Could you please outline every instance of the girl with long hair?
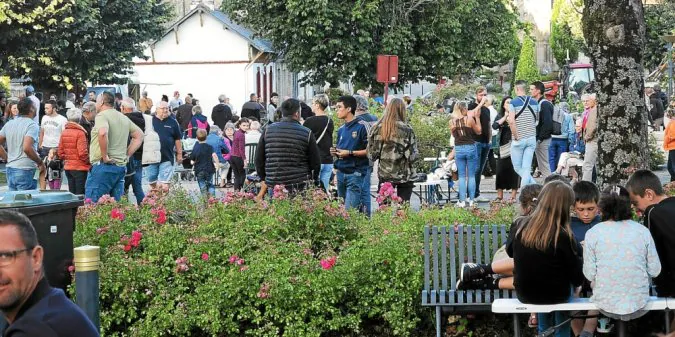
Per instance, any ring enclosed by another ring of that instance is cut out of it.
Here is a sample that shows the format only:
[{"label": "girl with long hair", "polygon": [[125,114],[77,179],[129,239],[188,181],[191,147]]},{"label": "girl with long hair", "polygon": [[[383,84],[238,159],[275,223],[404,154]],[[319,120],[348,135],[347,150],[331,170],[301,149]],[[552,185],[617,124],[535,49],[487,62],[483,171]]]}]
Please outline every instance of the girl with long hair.
[{"label": "girl with long hair", "polygon": [[474,136],[482,134],[481,124],[475,111],[468,111],[467,104],[464,100],[455,103],[450,124],[450,128],[455,141],[455,158],[458,171],[459,195],[458,207],[465,207],[468,194],[468,206],[473,208],[473,200],[475,196],[476,188],[476,181],[475,176],[478,165],[478,155],[476,146]]},{"label": "girl with long hair", "polygon": [[368,156],[372,161],[379,160],[378,180],[381,187],[384,182],[390,182],[397,190],[397,194],[405,201],[409,201],[414,187],[413,177],[415,173],[413,165],[418,153],[415,134],[411,126],[406,121],[406,104],[401,98],[394,98],[386,107],[384,117],[372,127],[368,142]]},{"label": "girl with long hair", "polygon": [[3,117],[3,122],[6,123],[10,120],[15,118],[18,114],[18,106],[16,102],[11,102],[7,104]]},{"label": "girl with long hair", "polygon": [[[584,280],[582,269],[581,247],[575,238],[570,226],[570,211],[575,201],[574,192],[568,184],[560,181],[554,181],[545,185],[539,196],[539,203],[531,216],[523,218],[512,225],[507,253],[514,259],[514,283],[518,298],[522,303],[537,304],[555,304],[568,302],[571,297],[573,288],[581,285]],[[563,323],[567,318],[565,312],[537,314],[539,334],[554,326]],[[555,337],[570,337],[571,326],[568,322],[556,332]]]},{"label": "girl with long hair", "polygon": [[504,190],[511,190],[510,202],[515,202],[518,189],[520,185],[520,178],[514,168],[511,160],[510,149],[512,138],[512,133],[507,120],[507,116],[506,112],[511,102],[511,97],[507,96],[502,99],[499,113],[492,125],[492,129],[499,132],[499,159],[497,162],[496,185],[497,195],[497,200],[503,200]]}]

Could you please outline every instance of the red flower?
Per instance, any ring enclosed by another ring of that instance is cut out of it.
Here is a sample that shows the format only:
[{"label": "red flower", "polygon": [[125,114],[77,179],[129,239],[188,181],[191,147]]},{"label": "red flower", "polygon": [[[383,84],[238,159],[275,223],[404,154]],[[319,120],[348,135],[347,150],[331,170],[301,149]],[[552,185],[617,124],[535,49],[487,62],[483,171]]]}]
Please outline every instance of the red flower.
[{"label": "red flower", "polygon": [[124,246],[124,250],[125,252],[129,252],[132,248],[131,245],[128,244]]},{"label": "red flower", "polygon": [[154,209],[150,212],[156,216],[154,220],[157,224],[165,224],[167,220],[167,216],[166,211],[164,208],[157,208],[159,209]]},{"label": "red flower", "polygon": [[209,255],[206,253],[202,253],[201,255],[201,259],[204,261],[208,261],[209,259]]},{"label": "red flower", "polygon": [[237,262],[238,258],[239,260],[238,256],[234,255],[232,255],[229,259],[229,263],[233,263],[232,264],[236,262]]},{"label": "red flower", "polygon": [[112,219],[116,219],[120,221],[124,221],[125,217],[125,214],[119,209],[115,208],[111,210],[111,217]]},{"label": "red flower", "polygon": [[320,262],[321,267],[325,270],[329,270],[333,268],[336,262],[337,257],[335,256],[324,259],[323,258]]},{"label": "red flower", "polygon": [[245,262],[245,260],[241,258],[238,259],[234,262],[238,265],[243,265]]}]

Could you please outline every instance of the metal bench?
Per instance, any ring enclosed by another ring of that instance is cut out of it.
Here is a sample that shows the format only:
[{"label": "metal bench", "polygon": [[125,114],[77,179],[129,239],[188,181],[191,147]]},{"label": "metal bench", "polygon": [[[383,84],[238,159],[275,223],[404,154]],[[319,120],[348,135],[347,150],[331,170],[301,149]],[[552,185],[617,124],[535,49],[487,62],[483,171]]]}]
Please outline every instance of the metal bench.
[{"label": "metal bench", "polygon": [[436,323],[437,337],[441,337],[443,312],[457,313],[490,312],[492,303],[495,299],[510,298],[515,298],[515,292],[511,290],[471,290],[465,291],[456,289],[456,284],[459,277],[459,269],[464,262],[491,263],[493,255],[506,242],[508,234],[506,225],[485,225],[469,226],[462,225],[458,226],[427,226],[424,230],[424,288],[422,292],[422,306],[435,307],[436,311]]}]

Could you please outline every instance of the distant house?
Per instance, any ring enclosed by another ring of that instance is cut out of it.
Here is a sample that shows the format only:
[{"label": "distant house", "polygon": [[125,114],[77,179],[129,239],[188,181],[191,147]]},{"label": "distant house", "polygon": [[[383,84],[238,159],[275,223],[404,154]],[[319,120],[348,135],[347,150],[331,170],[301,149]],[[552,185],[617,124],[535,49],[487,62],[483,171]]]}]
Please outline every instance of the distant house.
[{"label": "distant house", "polygon": [[[134,67],[134,82],[139,83],[141,91],[147,91],[150,98],[157,103],[164,93],[171,99],[174,91],[179,91],[182,99],[190,92],[198,99],[206,116],[210,116],[212,107],[218,104],[218,96],[223,93],[228,97],[235,110],[239,111],[251,93],[256,93],[266,101],[271,93],[279,88],[275,78],[289,77],[275,74],[276,69],[286,69],[273,62],[275,54],[269,41],[255,37],[252,31],[235,23],[225,14],[200,3],[169,27],[160,39],[150,44],[145,53],[149,60],[136,59]],[[291,94],[284,92],[279,95]]]}]

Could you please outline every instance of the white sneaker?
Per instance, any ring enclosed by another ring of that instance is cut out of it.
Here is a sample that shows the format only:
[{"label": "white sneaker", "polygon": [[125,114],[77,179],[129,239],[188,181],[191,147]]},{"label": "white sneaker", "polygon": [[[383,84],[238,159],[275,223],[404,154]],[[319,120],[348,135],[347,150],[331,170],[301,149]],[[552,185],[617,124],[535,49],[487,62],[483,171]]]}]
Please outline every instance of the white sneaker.
[{"label": "white sneaker", "polygon": [[461,201],[458,201],[456,205],[456,207],[463,208],[465,207],[465,202]]},{"label": "white sneaker", "polygon": [[468,202],[468,206],[469,208],[473,208],[474,206],[474,202],[473,200],[469,200]]},{"label": "white sneaker", "polygon": [[474,201],[481,203],[485,203],[491,201],[488,198],[484,197],[479,197]]}]

